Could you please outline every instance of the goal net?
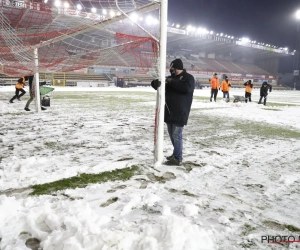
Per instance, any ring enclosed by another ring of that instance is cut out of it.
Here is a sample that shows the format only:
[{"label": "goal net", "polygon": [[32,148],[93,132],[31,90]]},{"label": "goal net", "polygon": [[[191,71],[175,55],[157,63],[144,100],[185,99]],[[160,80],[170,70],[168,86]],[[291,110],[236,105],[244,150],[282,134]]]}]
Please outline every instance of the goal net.
[{"label": "goal net", "polygon": [[159,15],[160,1],[138,0],[93,0],[81,1],[47,0],[36,2],[8,0],[0,0],[1,9],[0,16],[0,61],[2,65],[2,73],[13,76],[18,76],[34,72],[34,60],[33,49],[38,48],[39,66],[39,72],[70,72],[93,65],[118,66],[141,68],[147,70],[154,68],[158,58],[159,38]]},{"label": "goal net", "polygon": [[[164,79],[166,66],[165,55],[166,51],[161,46],[161,41],[167,42],[162,36],[161,29],[162,19],[166,20],[167,11],[161,12],[162,4],[167,5],[167,0],[54,0],[37,0],[36,2],[27,0],[0,0],[0,64],[1,62],[0,73],[5,75],[18,77],[35,74],[39,78],[39,73],[56,72],[77,72],[91,66],[113,66],[136,69],[147,74]],[[162,97],[157,99],[161,101],[164,96],[164,85],[159,93]],[[157,111],[163,111],[158,103]],[[166,23],[164,33],[166,37]],[[161,120],[161,112],[160,117],[157,121]]]}]

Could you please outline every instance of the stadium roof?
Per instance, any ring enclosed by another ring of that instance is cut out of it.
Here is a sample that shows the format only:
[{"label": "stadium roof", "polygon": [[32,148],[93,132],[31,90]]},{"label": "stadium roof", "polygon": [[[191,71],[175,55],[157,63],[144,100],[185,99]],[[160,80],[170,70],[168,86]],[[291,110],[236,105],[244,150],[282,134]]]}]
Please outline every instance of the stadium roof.
[{"label": "stadium roof", "polygon": [[250,41],[243,41],[235,39],[213,35],[208,33],[204,34],[190,34],[185,30],[174,28],[168,28],[168,53],[170,54],[174,53],[199,54],[200,52],[204,52],[207,54],[215,53],[216,54],[229,55],[234,58],[237,57],[248,57],[256,59],[265,58],[276,58],[284,56],[290,56],[295,54],[282,49],[277,49],[253,43]]}]

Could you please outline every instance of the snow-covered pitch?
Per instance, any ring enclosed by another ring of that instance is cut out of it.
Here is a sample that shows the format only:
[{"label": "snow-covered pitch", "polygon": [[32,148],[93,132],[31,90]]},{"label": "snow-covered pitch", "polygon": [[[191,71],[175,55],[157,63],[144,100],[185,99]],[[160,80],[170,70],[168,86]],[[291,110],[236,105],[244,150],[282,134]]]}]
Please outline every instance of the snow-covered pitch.
[{"label": "snow-covered pitch", "polygon": [[[210,89],[196,90],[188,124],[183,133],[184,140],[183,167],[167,166],[153,167],[153,141],[155,105],[155,92],[151,87],[125,89],[115,88],[56,88],[51,99],[51,107],[39,113],[23,111],[28,95],[10,105],[8,101],[14,94],[14,87],[0,87],[0,250],[25,249],[35,244],[44,250],[142,250],[283,249],[295,249],[300,247],[300,242],[276,244],[263,240],[265,236],[292,236],[299,241],[300,215],[299,187],[300,183],[300,91],[274,91],[269,95],[267,107],[257,104],[259,90],[254,90],[252,103],[223,102],[220,98],[216,103],[209,101]],[[74,189],[64,189],[44,195],[30,195],[33,186],[85,174],[96,174],[133,167],[140,169],[131,178],[79,186]],[[170,156],[172,147],[165,128],[164,155]],[[244,95],[244,89],[232,89],[230,95]],[[34,110],[33,102],[30,108]]]}]

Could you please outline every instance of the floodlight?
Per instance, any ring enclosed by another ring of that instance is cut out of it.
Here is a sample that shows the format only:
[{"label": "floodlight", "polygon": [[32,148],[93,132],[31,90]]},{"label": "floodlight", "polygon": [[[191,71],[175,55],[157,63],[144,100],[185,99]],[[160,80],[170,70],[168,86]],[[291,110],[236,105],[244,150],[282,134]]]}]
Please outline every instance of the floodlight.
[{"label": "floodlight", "polygon": [[296,19],[300,19],[300,11],[299,9],[296,13]]},{"label": "floodlight", "polygon": [[283,49],[286,51],[288,51],[288,48],[286,47]]},{"label": "floodlight", "polygon": [[79,4],[78,3],[76,7],[78,10],[82,10],[82,6]]},{"label": "floodlight", "polygon": [[231,39],[234,39],[234,36],[231,36]]},{"label": "floodlight", "polygon": [[[143,17],[139,17],[139,21],[143,21]],[[168,26],[168,23],[167,24]]]},{"label": "floodlight", "polygon": [[105,16],[107,14],[107,10],[105,9],[103,9],[102,12]]},{"label": "floodlight", "polygon": [[201,27],[200,26],[197,30],[197,33],[201,34],[205,34],[206,33],[206,29],[205,29]]},{"label": "floodlight", "polygon": [[220,36],[223,36],[223,33],[221,33]]},{"label": "floodlight", "polygon": [[55,0],[54,5],[56,7],[62,6],[61,5],[61,4],[60,0]]},{"label": "floodlight", "polygon": [[130,19],[134,22],[136,22],[138,20],[138,16],[137,13],[133,13],[130,15]]},{"label": "floodlight", "polygon": [[45,5],[48,1],[49,0],[44,0]]},{"label": "floodlight", "polygon": [[240,40],[244,43],[249,43],[250,41],[250,39],[245,37],[244,37]]},{"label": "floodlight", "polygon": [[92,7],[91,11],[93,12],[91,13],[96,13],[97,11],[98,10],[94,7]]},{"label": "floodlight", "polygon": [[69,3],[68,2],[64,2],[64,8],[66,9],[70,7]]},{"label": "floodlight", "polygon": [[187,30],[188,32],[192,31],[193,27],[190,25],[187,26]]},{"label": "floodlight", "polygon": [[152,25],[153,24],[153,20],[152,16],[147,16],[146,19],[146,24],[148,25]]},{"label": "floodlight", "polygon": [[177,23],[176,28],[180,28],[180,24],[178,24]]},{"label": "floodlight", "polygon": [[213,35],[215,33],[212,31],[210,31],[210,34]]},{"label": "floodlight", "polygon": [[116,15],[114,11],[111,11],[110,14],[111,17],[114,17]]}]

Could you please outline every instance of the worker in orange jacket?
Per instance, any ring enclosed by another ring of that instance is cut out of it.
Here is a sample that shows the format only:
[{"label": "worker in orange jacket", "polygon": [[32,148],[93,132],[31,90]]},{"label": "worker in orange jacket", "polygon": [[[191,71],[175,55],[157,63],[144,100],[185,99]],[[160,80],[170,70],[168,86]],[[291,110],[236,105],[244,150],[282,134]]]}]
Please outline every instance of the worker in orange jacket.
[{"label": "worker in orange jacket", "polygon": [[[30,78],[28,76],[24,76],[19,79],[18,80],[15,86],[15,95],[11,98],[9,102],[12,103],[13,103],[14,100],[17,99],[20,101],[20,98],[27,92],[24,90],[25,84],[26,86],[25,82]],[[22,92],[21,93],[21,94],[18,93]]]},{"label": "worker in orange jacket", "polygon": [[220,84],[219,80],[217,76],[217,73],[214,73],[213,77],[210,79],[211,87],[211,93],[210,102],[212,102],[212,97],[214,97],[214,101],[216,102],[216,98],[218,93],[218,91],[220,88]]},{"label": "worker in orange jacket", "polygon": [[249,80],[243,84],[245,85],[243,86],[246,86],[245,93],[245,101],[246,103],[249,99],[249,102],[251,102],[251,97],[252,93],[253,85],[251,80]]},{"label": "worker in orange jacket", "polygon": [[222,82],[221,87],[222,93],[223,91],[223,99],[227,102],[231,101],[230,100],[229,91],[231,86],[231,82],[229,81],[228,76],[225,76],[225,78]]}]

